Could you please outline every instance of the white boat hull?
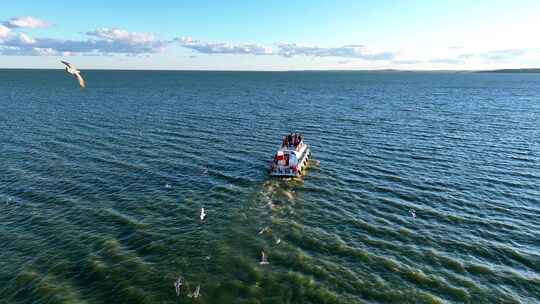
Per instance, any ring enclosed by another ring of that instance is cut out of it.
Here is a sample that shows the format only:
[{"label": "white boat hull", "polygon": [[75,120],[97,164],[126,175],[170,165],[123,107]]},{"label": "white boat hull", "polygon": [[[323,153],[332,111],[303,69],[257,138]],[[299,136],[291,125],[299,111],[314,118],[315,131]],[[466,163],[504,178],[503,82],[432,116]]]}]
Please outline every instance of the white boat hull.
[{"label": "white boat hull", "polygon": [[291,178],[298,177],[302,176],[308,164],[309,159],[311,155],[311,152],[308,146],[304,143],[305,147],[302,150],[301,157],[298,162],[297,170],[293,170],[292,168],[285,166],[272,166],[270,169],[270,175],[276,177],[287,177]]}]

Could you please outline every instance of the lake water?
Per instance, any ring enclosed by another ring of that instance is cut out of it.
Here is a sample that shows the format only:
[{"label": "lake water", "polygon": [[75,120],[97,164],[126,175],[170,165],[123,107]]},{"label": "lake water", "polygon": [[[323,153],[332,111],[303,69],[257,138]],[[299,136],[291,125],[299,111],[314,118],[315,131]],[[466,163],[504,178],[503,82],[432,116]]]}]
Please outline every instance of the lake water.
[{"label": "lake water", "polygon": [[[0,303],[193,303],[186,295],[200,284],[202,293],[197,303],[539,303],[540,291],[540,74],[513,74],[374,72],[223,72],[85,71],[88,88],[80,91],[77,82],[62,70],[0,70]],[[303,132],[314,156],[303,180],[286,181],[269,178],[265,169],[286,132]],[[178,297],[173,283],[180,274],[186,281]],[[262,249],[267,253],[270,265],[258,265]],[[203,224],[198,219],[201,206],[208,214]]]}]

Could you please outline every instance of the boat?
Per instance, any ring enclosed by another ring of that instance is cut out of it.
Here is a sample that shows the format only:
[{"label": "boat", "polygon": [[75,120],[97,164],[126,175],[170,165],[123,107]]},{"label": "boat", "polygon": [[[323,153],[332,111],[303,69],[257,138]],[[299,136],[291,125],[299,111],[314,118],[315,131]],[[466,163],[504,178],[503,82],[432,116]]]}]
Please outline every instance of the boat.
[{"label": "boat", "polygon": [[304,143],[303,135],[298,133],[291,133],[283,138],[282,145],[277,151],[270,165],[269,174],[276,177],[290,177],[292,178],[301,176],[307,166],[311,153],[308,145]]}]

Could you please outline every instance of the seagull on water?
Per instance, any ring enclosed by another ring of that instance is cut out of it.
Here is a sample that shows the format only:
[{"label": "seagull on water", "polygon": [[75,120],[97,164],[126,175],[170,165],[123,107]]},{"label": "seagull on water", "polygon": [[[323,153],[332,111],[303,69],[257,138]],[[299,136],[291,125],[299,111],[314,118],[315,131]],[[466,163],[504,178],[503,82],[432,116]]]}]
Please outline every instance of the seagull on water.
[{"label": "seagull on water", "polygon": [[175,282],[174,284],[177,296],[181,295],[180,294],[181,287],[183,284],[183,279],[181,275]]},{"label": "seagull on water", "polygon": [[414,209],[411,209],[410,212],[414,220],[416,217],[416,213]]},{"label": "seagull on water", "polygon": [[276,242],[276,244],[280,244],[281,243],[281,239],[279,237]]},{"label": "seagull on water", "polygon": [[267,257],[264,251],[261,251],[261,260],[259,264],[261,265],[265,265],[269,264]]},{"label": "seagull on water", "polygon": [[82,78],[81,73],[74,65],[65,61],[61,61],[65,66],[66,64],[66,68],[65,68],[67,72],[68,73],[74,76],[78,81],[81,87],[81,88],[85,88],[85,80]]},{"label": "seagull on water", "polygon": [[201,208],[200,215],[200,220],[203,221],[204,221],[205,218],[207,214],[205,213],[205,209],[203,208]]},{"label": "seagull on water", "polygon": [[200,295],[200,285],[198,285],[193,293],[188,294],[188,297],[193,298],[198,298]]}]

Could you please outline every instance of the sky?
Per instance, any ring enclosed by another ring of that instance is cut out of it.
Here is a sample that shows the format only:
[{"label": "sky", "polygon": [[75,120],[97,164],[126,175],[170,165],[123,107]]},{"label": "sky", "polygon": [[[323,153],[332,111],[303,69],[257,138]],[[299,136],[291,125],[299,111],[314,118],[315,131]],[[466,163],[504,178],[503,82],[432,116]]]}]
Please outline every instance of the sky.
[{"label": "sky", "polygon": [[103,0],[74,1],[62,0],[35,1],[19,0],[0,3],[0,68],[60,68],[59,59],[66,59],[82,69],[156,69],[179,70],[355,70],[378,69],[427,70],[469,70],[511,68],[540,68],[540,0],[425,1],[421,0],[368,1],[310,0],[284,1],[240,0],[218,1],[203,0],[191,1],[155,0],[151,1]]}]

